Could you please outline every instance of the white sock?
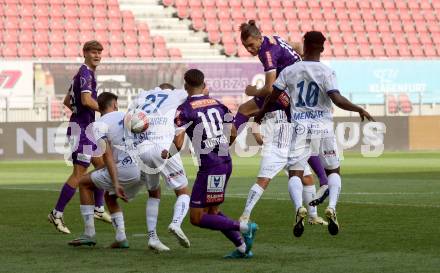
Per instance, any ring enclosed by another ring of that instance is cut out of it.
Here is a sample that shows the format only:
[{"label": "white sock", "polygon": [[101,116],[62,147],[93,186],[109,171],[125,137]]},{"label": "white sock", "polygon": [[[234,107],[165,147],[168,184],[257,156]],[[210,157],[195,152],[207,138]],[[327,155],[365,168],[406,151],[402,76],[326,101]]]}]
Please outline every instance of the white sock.
[{"label": "white sock", "polygon": [[240,222],[240,231],[241,233],[245,233],[249,231],[249,228],[247,223]]},{"label": "white sock", "polygon": [[186,194],[179,195],[174,206],[174,212],[172,222],[173,226],[174,225],[180,226],[187,213],[189,209],[190,196]]},{"label": "white sock", "polygon": [[244,243],[238,247],[237,246],[237,250],[241,252],[241,253],[245,253],[246,249],[246,244]]},{"label": "white sock", "polygon": [[254,184],[249,191],[245,207],[242,215],[245,216],[250,217],[252,211],[254,207],[262,195],[264,191],[264,189],[260,186],[258,184]]},{"label": "white sock", "polygon": [[149,238],[156,237],[157,237],[156,231],[157,219],[158,219],[159,207],[160,199],[150,197],[147,201],[146,206],[146,217],[147,227]]},{"label": "white sock", "polygon": [[328,207],[332,208],[332,209],[336,210],[336,205],[338,201],[340,190],[341,192],[341,178],[339,174],[335,173],[331,173],[328,177],[329,195],[329,203]]},{"label": "white sock", "polygon": [[94,209],[98,212],[103,213],[105,210],[104,206],[99,206],[98,208],[96,205]]},{"label": "white sock", "polygon": [[56,218],[60,218],[63,217],[63,212],[57,211],[55,208],[54,210],[53,208],[52,213]]},{"label": "white sock", "polygon": [[301,207],[303,202],[302,198],[303,186],[301,180],[298,176],[292,176],[289,180],[288,184],[288,188],[291,199],[295,206],[296,211]]},{"label": "white sock", "polygon": [[94,218],[94,205],[80,205],[80,208],[81,214],[83,218],[85,227],[84,234],[91,237],[95,236],[96,232],[95,233]]},{"label": "white sock", "polygon": [[124,221],[123,214],[122,212],[118,212],[111,214],[112,224],[115,229],[116,233],[115,239],[120,242],[126,240],[125,227]]},{"label": "white sock", "polygon": [[308,215],[313,218],[316,217],[317,217],[317,207],[308,205],[314,199],[316,195],[316,189],[315,185],[310,185],[306,186],[303,186],[303,199],[307,207]]}]

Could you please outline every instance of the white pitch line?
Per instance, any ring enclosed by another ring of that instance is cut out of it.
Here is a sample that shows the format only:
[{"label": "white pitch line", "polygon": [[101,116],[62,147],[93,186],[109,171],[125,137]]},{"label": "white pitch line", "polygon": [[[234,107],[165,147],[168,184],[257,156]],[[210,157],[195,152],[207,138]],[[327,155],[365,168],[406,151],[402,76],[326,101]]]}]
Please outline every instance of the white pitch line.
[{"label": "white pitch line", "polygon": [[[356,204],[365,205],[365,204],[369,205],[392,206],[408,207],[429,208],[440,208],[440,205],[424,205],[422,204],[418,205],[414,204],[388,203],[383,203],[363,201],[362,202],[356,201],[341,201],[338,203]],[[398,192],[390,193],[379,193],[357,192],[351,193],[340,193],[343,195],[405,195],[429,195],[440,194],[439,192],[417,193]],[[56,189],[44,188],[34,188],[12,187],[1,187],[0,185],[0,190],[4,189],[7,190],[12,190],[35,191],[39,191],[60,192]],[[262,199],[280,201],[290,201],[290,198],[286,197],[277,197],[271,196],[272,194],[267,194],[264,196],[262,196]],[[247,194],[231,193],[225,196],[234,198],[245,199],[247,198]],[[174,196],[174,193],[169,192],[163,192],[162,195],[169,196]],[[144,194],[140,192],[138,195]]]}]

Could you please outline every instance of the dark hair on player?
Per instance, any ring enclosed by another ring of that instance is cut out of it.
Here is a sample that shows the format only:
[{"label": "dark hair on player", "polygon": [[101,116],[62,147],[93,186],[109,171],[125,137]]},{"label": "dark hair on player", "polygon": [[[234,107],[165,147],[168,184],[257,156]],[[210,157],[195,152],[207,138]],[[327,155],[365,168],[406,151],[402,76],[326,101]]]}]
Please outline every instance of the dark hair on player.
[{"label": "dark hair on player", "polygon": [[92,50],[102,51],[103,49],[103,47],[101,43],[95,40],[90,40],[92,41],[87,41],[83,46],[83,52],[86,52]]},{"label": "dark hair on player", "polygon": [[261,37],[261,33],[256,24],[255,20],[249,20],[248,23],[243,23],[241,24],[239,29],[241,32],[241,38],[242,40],[246,40],[251,36],[257,38],[257,37]]},{"label": "dark hair on player", "polygon": [[203,72],[197,69],[189,69],[184,75],[184,79],[186,83],[189,87],[197,88],[202,86],[204,82],[204,76]]},{"label": "dark hair on player", "polygon": [[118,96],[112,93],[108,92],[103,92],[98,96],[97,101],[99,108],[100,111],[103,111],[110,107],[111,107],[113,100],[116,100],[117,102]]},{"label": "dark hair on player", "polygon": [[313,50],[319,50],[321,53],[324,49],[324,43],[326,40],[326,39],[323,34],[319,31],[308,31],[304,36],[304,44],[306,47],[307,48]]},{"label": "dark hair on player", "polygon": [[167,89],[174,90],[175,88],[172,84],[168,83],[163,83],[159,85],[159,88],[163,90]]}]

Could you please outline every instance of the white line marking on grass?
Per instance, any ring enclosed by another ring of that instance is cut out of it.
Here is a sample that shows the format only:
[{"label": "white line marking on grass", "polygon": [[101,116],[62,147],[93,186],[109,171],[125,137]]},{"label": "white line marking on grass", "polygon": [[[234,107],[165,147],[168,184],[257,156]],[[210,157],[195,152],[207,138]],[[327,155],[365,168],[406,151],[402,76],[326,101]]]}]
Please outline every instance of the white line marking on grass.
[{"label": "white line marking on grass", "polygon": [[[413,204],[387,203],[383,203],[364,201],[361,202],[357,201],[340,201],[339,203],[367,205],[393,206],[406,207],[432,208],[440,208],[440,205],[433,205]],[[342,195],[408,195],[406,196],[415,195],[429,195],[440,194],[439,192],[415,193],[402,192],[382,193],[355,192],[354,192],[352,193],[342,193]],[[12,187],[1,187],[0,185],[0,189],[11,190],[35,191],[39,191],[60,192],[56,189],[44,188],[34,188]],[[264,196],[262,196],[262,199],[280,201],[290,201],[290,198],[286,197],[282,197],[270,196],[276,194],[267,194]],[[247,194],[231,193],[226,195],[226,197],[242,199],[247,199]],[[174,196],[174,193],[168,192],[163,192],[162,195],[167,196]],[[141,192],[137,195],[146,194],[143,192]],[[143,234],[139,234],[139,236],[143,236]]]}]

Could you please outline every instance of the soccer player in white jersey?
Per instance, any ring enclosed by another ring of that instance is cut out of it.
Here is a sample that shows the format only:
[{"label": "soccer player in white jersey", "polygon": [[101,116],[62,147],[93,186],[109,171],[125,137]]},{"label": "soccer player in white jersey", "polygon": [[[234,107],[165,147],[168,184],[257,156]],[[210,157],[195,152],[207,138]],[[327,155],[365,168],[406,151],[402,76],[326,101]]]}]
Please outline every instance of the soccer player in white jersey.
[{"label": "soccer player in white jersey", "polygon": [[69,246],[96,245],[94,221],[94,204],[93,195],[94,189],[98,188],[106,191],[105,196],[105,200],[108,208],[111,214],[112,223],[116,231],[116,239],[110,248],[128,248],[128,243],[125,232],[124,220],[122,211],[117,201],[117,197],[127,201],[133,199],[143,185],[140,181],[140,171],[135,161],[128,152],[130,148],[127,143],[131,143],[127,139],[129,136],[124,128],[124,119],[125,113],[117,112],[117,96],[108,92],[102,92],[97,99],[101,116],[93,125],[93,135],[88,138],[93,138],[103,155],[105,168],[100,169],[83,176],[80,180],[80,209],[85,225],[84,233],[80,237],[69,242]]},{"label": "soccer player in white jersey", "polygon": [[176,89],[170,84],[163,83],[155,89],[141,92],[130,108],[139,108],[148,113],[149,123],[149,128],[143,133],[135,135],[139,156],[143,164],[140,164],[141,174],[141,180],[146,184],[149,195],[146,205],[146,214],[148,234],[149,237],[148,244],[150,248],[156,251],[169,251],[169,248],[160,241],[156,231],[160,199],[160,175],[170,189],[174,190],[177,197],[172,221],[168,227],[168,231],[175,235],[181,245],[186,248],[190,247],[190,242],[182,230],[181,227],[182,222],[188,212],[190,199],[188,187],[188,182],[179,153],[166,160],[162,159],[161,154],[162,150],[167,149],[171,146],[175,134],[174,119],[177,107],[185,101],[187,97],[186,91]]},{"label": "soccer player in white jersey", "polygon": [[289,170],[289,180],[288,185],[290,196],[296,207],[296,220],[293,231],[296,237],[301,236],[304,230],[303,218],[308,214],[302,204],[303,200],[302,194],[303,188],[301,181],[307,160],[312,155],[319,155],[328,176],[329,198],[329,205],[324,212],[329,222],[328,228],[330,235],[336,235],[339,231],[339,226],[336,216],[336,206],[341,188],[341,180],[339,172],[339,160],[335,136],[333,130],[332,102],[340,108],[349,111],[358,112],[362,120],[366,118],[371,121],[375,121],[367,111],[352,103],[340,94],[337,85],[335,72],[320,62],[320,56],[324,49],[325,38],[321,32],[311,31],[304,34],[304,55],[303,62],[299,62],[285,68],[280,74],[273,86],[274,90],[270,98],[256,117],[256,122],[261,122],[264,115],[269,109],[271,105],[284,90],[290,97],[290,104],[292,117],[291,122],[293,133],[288,162]]}]

